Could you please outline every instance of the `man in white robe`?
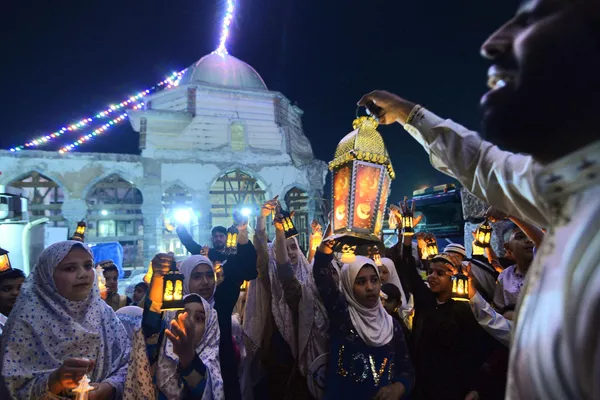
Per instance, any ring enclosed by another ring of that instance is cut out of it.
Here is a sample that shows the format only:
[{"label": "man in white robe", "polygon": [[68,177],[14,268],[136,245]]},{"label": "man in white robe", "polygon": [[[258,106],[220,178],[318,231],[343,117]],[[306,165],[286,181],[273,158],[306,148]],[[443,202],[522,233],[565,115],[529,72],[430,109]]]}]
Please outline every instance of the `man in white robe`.
[{"label": "man in white robe", "polygon": [[482,47],[482,54],[494,63],[489,72],[490,91],[482,99],[484,135],[488,140],[449,120],[445,120],[417,105],[387,92],[376,91],[364,96],[358,104],[367,106],[385,124],[399,122],[426,150],[434,167],[458,180],[472,193],[487,203],[517,217],[549,229],[533,262],[520,298],[513,327],[507,393],[507,399],[600,399],[600,139],[600,0],[532,0],[523,2],[517,14],[487,40]]}]

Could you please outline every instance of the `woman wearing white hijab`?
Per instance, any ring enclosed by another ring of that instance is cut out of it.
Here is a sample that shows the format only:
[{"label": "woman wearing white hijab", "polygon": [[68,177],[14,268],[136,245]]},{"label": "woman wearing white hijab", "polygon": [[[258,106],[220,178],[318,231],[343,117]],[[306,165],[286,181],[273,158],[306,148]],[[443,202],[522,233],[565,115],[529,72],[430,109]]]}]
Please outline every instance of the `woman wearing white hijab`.
[{"label": "woman wearing white hijab", "polygon": [[[88,247],[77,241],[63,241],[51,245],[42,252],[31,274],[25,281],[2,336],[2,350],[1,371],[3,384],[0,390],[0,399],[34,399],[61,396],[77,386],[79,380],[88,372],[89,380],[99,384],[92,396],[99,398],[121,397],[130,353],[130,342],[125,329],[111,308],[101,299],[95,273],[93,256]],[[68,369],[74,374],[69,378]]]},{"label": "woman wearing white hijab", "polygon": [[[180,315],[174,311],[167,311],[162,319],[158,315],[159,326],[150,326],[148,318],[144,321],[144,330],[138,330],[135,335],[132,359],[125,387],[124,400],[200,398],[204,400],[224,400],[224,391],[218,355],[220,335],[217,314],[207,301],[197,294],[184,295],[185,313]],[[147,340],[158,337],[156,344],[153,340]],[[169,329],[165,330],[170,320]]]},{"label": "woman wearing white hijab", "polygon": [[363,399],[380,398],[400,399],[409,392],[413,382],[414,373],[400,324],[387,314],[381,303],[380,296],[381,283],[378,269],[371,259],[358,255],[353,263],[343,265],[340,278],[342,289],[340,293],[333,279],[332,248],[325,242],[315,256],[314,278],[328,313],[330,322],[331,355],[328,367],[324,399],[351,398]]}]

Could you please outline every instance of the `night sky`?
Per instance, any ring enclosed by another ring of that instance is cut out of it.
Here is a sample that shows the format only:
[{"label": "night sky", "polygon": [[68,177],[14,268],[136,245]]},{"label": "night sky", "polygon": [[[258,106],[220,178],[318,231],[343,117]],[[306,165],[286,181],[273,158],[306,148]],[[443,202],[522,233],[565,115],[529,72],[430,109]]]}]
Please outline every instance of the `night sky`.
[{"label": "night sky", "polygon": [[[280,91],[304,110],[304,129],[318,158],[329,162],[339,140],[350,131],[358,99],[372,89],[388,89],[476,130],[479,126],[479,99],[485,91],[487,63],[479,55],[479,47],[488,35],[515,12],[517,1],[445,0],[402,1],[398,0],[239,0],[228,46],[230,53],[252,65],[261,75],[270,89]],[[7,149],[101,110],[107,105],[155,84],[171,72],[183,69],[216,48],[225,0],[54,0],[21,0],[4,3],[0,19],[0,77],[0,89],[3,99],[0,109],[0,148]],[[397,174],[391,198],[397,201],[417,187],[451,182],[450,178],[433,170],[424,151],[399,125],[381,128]],[[139,154],[137,134],[126,123],[81,147],[80,151],[109,152]],[[42,149],[55,150],[60,145],[48,145]],[[72,142],[76,134],[67,136]]]}]

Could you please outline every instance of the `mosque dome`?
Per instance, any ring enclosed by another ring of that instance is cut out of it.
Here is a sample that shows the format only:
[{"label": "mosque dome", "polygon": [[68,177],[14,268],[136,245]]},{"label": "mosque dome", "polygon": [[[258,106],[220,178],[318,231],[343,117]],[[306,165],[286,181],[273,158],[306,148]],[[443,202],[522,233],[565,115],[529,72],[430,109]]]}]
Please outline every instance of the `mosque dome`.
[{"label": "mosque dome", "polygon": [[203,57],[188,68],[181,78],[180,84],[197,83],[207,85],[239,89],[260,90],[268,90],[266,85],[261,77],[256,70],[246,63],[230,55],[222,55],[211,53]]}]

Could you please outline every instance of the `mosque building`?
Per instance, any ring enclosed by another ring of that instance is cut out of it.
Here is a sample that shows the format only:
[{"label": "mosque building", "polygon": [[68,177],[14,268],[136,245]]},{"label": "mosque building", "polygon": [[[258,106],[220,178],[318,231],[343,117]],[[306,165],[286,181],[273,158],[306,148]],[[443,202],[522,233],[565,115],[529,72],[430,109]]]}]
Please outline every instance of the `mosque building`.
[{"label": "mosque building", "polygon": [[196,241],[209,244],[211,226],[232,224],[232,214],[236,209],[256,214],[264,201],[278,195],[283,206],[296,211],[295,221],[300,233],[300,244],[306,249],[310,221],[323,215],[323,190],[327,173],[327,164],[315,158],[309,141],[304,134],[301,119],[303,112],[281,93],[269,90],[260,75],[248,64],[230,55],[210,54],[203,57],[186,70],[177,86],[146,96],[144,109],[128,110],[129,121],[139,136],[140,155],[44,151],[34,150],[14,152],[0,149],[0,185],[20,189],[28,199],[30,220],[47,217],[49,227],[65,227],[72,233],[79,220],[87,221],[86,243],[119,241],[124,249],[124,265],[126,269],[147,266],[154,253],[171,250],[180,256],[186,254],[175,233],[165,228],[176,219],[185,223]]}]

